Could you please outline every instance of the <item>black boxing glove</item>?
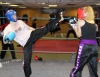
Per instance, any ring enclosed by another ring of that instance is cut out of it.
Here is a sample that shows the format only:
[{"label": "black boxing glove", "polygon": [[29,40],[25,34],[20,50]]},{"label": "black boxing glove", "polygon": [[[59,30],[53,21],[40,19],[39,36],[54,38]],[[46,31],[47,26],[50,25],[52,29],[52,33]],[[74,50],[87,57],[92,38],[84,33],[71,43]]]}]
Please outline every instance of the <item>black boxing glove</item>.
[{"label": "black boxing glove", "polygon": [[70,17],[69,20],[69,24],[74,28],[78,27],[77,26],[77,21],[79,20],[75,17]]}]

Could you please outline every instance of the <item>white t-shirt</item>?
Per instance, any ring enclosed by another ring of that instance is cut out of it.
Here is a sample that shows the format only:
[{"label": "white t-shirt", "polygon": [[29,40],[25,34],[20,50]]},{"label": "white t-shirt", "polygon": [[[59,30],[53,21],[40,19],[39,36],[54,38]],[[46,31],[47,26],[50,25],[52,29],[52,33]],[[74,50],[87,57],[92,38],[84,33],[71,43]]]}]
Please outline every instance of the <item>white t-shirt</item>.
[{"label": "white t-shirt", "polygon": [[18,22],[10,22],[10,24],[8,24],[8,25],[4,30],[4,35],[3,39],[7,33],[11,31],[14,31],[16,35],[14,39],[14,40],[22,46],[24,47],[24,46],[28,40],[32,31],[33,30],[28,28],[31,28],[21,20],[16,21]]}]

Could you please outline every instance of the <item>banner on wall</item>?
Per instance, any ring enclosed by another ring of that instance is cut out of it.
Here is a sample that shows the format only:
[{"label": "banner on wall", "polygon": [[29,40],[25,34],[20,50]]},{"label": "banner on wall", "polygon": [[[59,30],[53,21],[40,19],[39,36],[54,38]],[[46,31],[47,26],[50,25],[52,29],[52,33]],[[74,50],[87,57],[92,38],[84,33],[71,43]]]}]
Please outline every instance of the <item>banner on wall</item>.
[{"label": "banner on wall", "polygon": [[[56,13],[58,9],[56,8],[42,8],[40,9],[42,14],[52,14]],[[65,11],[65,9],[61,9],[63,10],[64,13]]]}]

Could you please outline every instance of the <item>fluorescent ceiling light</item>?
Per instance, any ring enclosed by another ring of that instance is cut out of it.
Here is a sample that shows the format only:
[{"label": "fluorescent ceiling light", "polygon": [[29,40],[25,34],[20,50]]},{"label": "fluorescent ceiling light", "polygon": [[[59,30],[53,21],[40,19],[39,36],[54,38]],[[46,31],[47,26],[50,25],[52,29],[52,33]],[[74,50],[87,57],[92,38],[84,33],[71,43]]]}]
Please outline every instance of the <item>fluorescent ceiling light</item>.
[{"label": "fluorescent ceiling light", "polygon": [[12,3],[4,2],[0,2],[0,4],[10,4]]},{"label": "fluorescent ceiling light", "polygon": [[46,4],[44,3],[37,3],[40,4]]},{"label": "fluorescent ceiling light", "polygon": [[17,5],[8,5],[11,6],[19,6]]},{"label": "fluorescent ceiling light", "polygon": [[99,3],[95,5],[100,5],[100,3]]},{"label": "fluorescent ceiling light", "polygon": [[45,8],[50,8],[48,7],[42,7]]},{"label": "fluorescent ceiling light", "polygon": [[49,5],[49,7],[57,7],[57,5]]},{"label": "fluorescent ceiling light", "polygon": [[23,6],[20,6],[22,7],[18,7],[21,8],[27,8]]},{"label": "fluorescent ceiling light", "polygon": [[4,2],[1,4],[10,4],[12,3]]}]

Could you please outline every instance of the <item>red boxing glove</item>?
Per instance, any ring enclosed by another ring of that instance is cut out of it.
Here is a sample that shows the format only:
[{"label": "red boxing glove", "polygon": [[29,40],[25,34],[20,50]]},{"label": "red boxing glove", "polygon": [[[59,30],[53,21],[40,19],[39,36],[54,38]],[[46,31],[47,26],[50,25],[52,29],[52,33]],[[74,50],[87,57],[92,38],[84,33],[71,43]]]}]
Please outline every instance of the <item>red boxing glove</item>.
[{"label": "red boxing glove", "polygon": [[84,8],[78,8],[77,12],[78,18],[78,19],[82,20],[84,17]]}]

